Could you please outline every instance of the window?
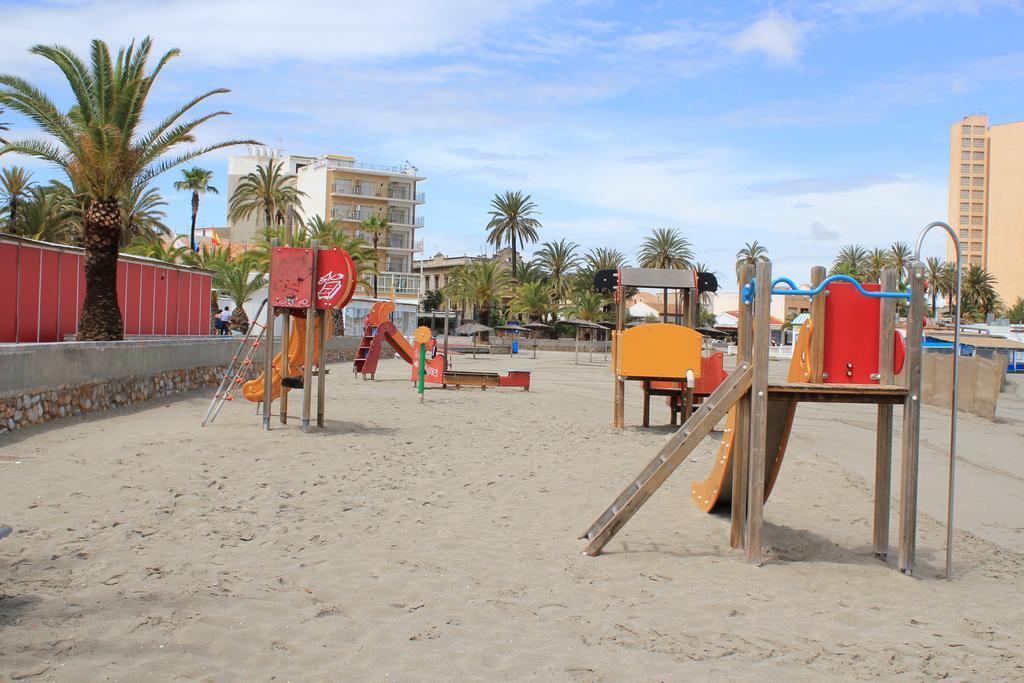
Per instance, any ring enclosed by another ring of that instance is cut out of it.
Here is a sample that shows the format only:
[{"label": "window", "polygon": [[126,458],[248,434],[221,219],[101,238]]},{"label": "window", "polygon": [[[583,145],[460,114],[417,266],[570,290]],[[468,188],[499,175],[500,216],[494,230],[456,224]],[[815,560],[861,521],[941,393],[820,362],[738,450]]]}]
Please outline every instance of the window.
[{"label": "window", "polygon": [[971,217],[971,224],[974,225],[979,225],[977,226],[983,225],[983,217],[979,215],[975,215]]},{"label": "window", "polygon": [[973,151],[971,159],[978,161],[983,161],[985,157],[983,151]]},{"label": "window", "polygon": [[352,194],[352,180],[336,180],[334,183],[334,187],[333,192],[339,194]]},{"label": "window", "polygon": [[984,174],[984,164],[972,164],[972,172],[976,174]]},{"label": "window", "polygon": [[984,185],[984,178],[978,177],[974,177],[972,180],[972,185],[975,187],[983,187]]},{"label": "window", "polygon": [[982,265],[982,257],[979,255],[970,255],[970,265]]},{"label": "window", "polygon": [[960,172],[963,173],[969,173],[970,171],[970,164],[961,164],[960,168]]},{"label": "window", "polygon": [[961,176],[960,179],[960,185],[963,187],[969,186],[970,182],[970,177],[968,176]]},{"label": "window", "polygon": [[960,224],[965,225],[969,224],[969,216],[965,215],[961,215],[960,218]]},{"label": "window", "polygon": [[970,151],[962,151],[961,155],[961,159],[964,160],[968,160],[972,159]]},{"label": "window", "polygon": [[981,138],[977,138],[973,139],[973,147],[976,148],[984,148],[985,142],[985,140]]},{"label": "window", "polygon": [[961,190],[960,193],[960,198],[963,199],[969,199],[970,197],[970,191],[968,190]]},{"label": "window", "polygon": [[960,205],[960,210],[965,212],[969,210],[969,203],[963,201]]},{"label": "window", "polygon": [[970,147],[971,145],[971,138],[967,137],[962,137],[961,142],[962,147]]},{"label": "window", "polygon": [[970,209],[972,213],[983,213],[983,203],[972,203]]},{"label": "window", "polygon": [[963,125],[961,126],[962,134],[965,135],[970,135],[971,131],[971,125]]},{"label": "window", "polygon": [[971,190],[971,198],[975,200],[980,200],[984,198],[984,190]]},{"label": "window", "polygon": [[967,229],[961,229],[959,232],[960,239],[963,240],[967,239],[970,231]]},{"label": "window", "polygon": [[976,239],[981,239],[983,236],[983,230],[977,229],[972,229],[971,232],[971,236]]},{"label": "window", "polygon": [[973,128],[974,132],[976,135],[985,133],[986,127],[983,125],[975,125]]}]

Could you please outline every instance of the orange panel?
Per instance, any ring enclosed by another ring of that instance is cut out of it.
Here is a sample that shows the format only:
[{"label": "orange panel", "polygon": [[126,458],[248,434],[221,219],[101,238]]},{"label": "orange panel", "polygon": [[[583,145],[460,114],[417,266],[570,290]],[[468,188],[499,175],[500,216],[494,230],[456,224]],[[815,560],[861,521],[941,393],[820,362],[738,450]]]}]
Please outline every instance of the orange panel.
[{"label": "orange panel", "polygon": [[702,359],[701,355],[702,335],[694,330],[677,325],[662,323],[651,323],[637,326],[620,333],[617,347],[619,362],[618,375],[625,377],[644,378],[685,379],[688,370],[692,371],[695,377],[701,376]]}]

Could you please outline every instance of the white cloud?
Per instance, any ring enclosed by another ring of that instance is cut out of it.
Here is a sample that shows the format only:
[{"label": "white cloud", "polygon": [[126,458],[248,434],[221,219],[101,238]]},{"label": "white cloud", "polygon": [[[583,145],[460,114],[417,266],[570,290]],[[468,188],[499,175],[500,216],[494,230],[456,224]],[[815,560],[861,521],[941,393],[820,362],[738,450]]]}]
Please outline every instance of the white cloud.
[{"label": "white cloud", "polygon": [[730,44],[733,50],[741,54],[754,52],[763,54],[771,61],[779,63],[791,63],[796,61],[801,52],[801,42],[808,28],[807,24],[795,21],[773,10],[764,15],[734,37]]}]

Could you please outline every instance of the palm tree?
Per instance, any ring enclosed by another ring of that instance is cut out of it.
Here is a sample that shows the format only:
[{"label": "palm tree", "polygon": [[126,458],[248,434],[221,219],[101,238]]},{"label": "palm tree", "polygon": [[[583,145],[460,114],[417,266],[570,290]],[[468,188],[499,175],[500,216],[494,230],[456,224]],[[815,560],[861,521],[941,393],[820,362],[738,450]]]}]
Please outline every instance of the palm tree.
[{"label": "palm tree", "polygon": [[847,275],[855,279],[859,280],[863,279],[868,266],[868,262],[869,254],[865,248],[858,244],[853,244],[842,247],[831,267],[830,274],[840,274]]},{"label": "palm tree", "polygon": [[374,255],[373,294],[375,298],[378,296],[378,278],[377,273],[380,272],[380,256],[379,245],[381,237],[386,237],[390,228],[389,220],[383,215],[378,213],[374,213],[364,218],[359,227],[363,232],[372,234],[372,244]]},{"label": "palm tree", "polygon": [[502,195],[495,195],[491,202],[492,210],[488,212],[491,218],[486,227],[488,234],[487,240],[497,250],[506,242],[511,246],[512,252],[511,272],[517,272],[516,256],[517,252],[517,243],[524,246],[528,242],[535,243],[538,238],[538,230],[542,225],[534,216],[538,214],[536,204],[532,202],[531,195],[523,195],[520,191],[513,192],[507,191]]},{"label": "palm tree", "polygon": [[[641,268],[674,269],[683,269],[691,267],[694,256],[690,242],[675,229],[654,229],[649,236],[645,238],[637,255],[637,262]],[[663,290],[663,316],[667,321],[668,288]]]},{"label": "palm tree", "polygon": [[23,203],[16,223],[8,223],[11,232],[33,239],[50,242],[72,244],[80,240],[80,232],[76,217],[76,207],[65,197],[51,185],[42,186],[34,185],[29,190],[27,201]]},{"label": "palm tree", "polygon": [[565,297],[567,289],[567,279],[579,265],[581,260],[577,252],[578,245],[563,238],[557,242],[545,242],[540,250],[534,256],[537,263],[546,274],[549,280],[556,305],[560,303]]},{"label": "palm tree", "polygon": [[736,255],[736,277],[738,283],[740,276],[740,270],[743,265],[755,265],[759,261],[763,261],[768,260],[768,249],[762,245],[756,240],[751,243],[745,243],[743,248],[738,251]]},{"label": "palm tree", "polygon": [[608,298],[598,292],[591,290],[577,293],[571,304],[562,310],[575,318],[591,322],[595,322],[603,319],[605,313],[605,309],[609,302]]},{"label": "palm tree", "polygon": [[256,170],[241,178],[229,200],[228,218],[232,221],[247,220],[258,214],[264,218],[264,229],[283,224],[289,211],[297,210],[303,197],[308,195],[295,187],[296,176],[282,172],[283,162],[271,160],[264,166],[257,166]]},{"label": "palm tree", "polygon": [[[8,125],[4,122],[0,121],[0,132],[4,132],[9,130]],[[0,145],[8,143],[6,139],[0,136]],[[0,114],[2,114],[4,110],[0,107]]]},{"label": "palm tree", "polygon": [[528,281],[520,283],[516,290],[515,295],[510,306],[510,312],[514,314],[525,314],[531,320],[542,318],[551,310],[552,300],[552,294],[550,286],[540,281]]},{"label": "palm tree", "polygon": [[13,166],[9,168],[0,169],[0,198],[4,203],[3,209],[7,212],[7,222],[13,226],[17,224],[19,204],[28,200],[29,193],[33,185],[31,181],[32,173],[19,166]]},{"label": "palm tree", "polygon": [[887,250],[875,247],[868,254],[866,260],[864,276],[867,281],[876,283],[881,282],[881,278],[882,270],[890,265],[891,257],[891,253]]},{"label": "palm tree", "polygon": [[1024,298],[1020,297],[1017,297],[1013,305],[1007,309],[1007,316],[1011,324],[1019,324],[1024,323]]},{"label": "palm tree", "polygon": [[898,278],[898,289],[903,290],[911,266],[913,253],[911,249],[907,243],[900,241],[896,241],[889,247],[888,254],[889,259],[887,265],[896,269]]},{"label": "palm tree", "polygon": [[183,179],[174,183],[175,190],[182,191],[188,191],[192,192],[191,206],[190,250],[196,251],[195,231],[201,194],[218,194],[218,189],[210,184],[213,176],[212,171],[193,166],[182,170]]},{"label": "palm tree", "polygon": [[139,185],[132,187],[127,196],[122,198],[121,207],[124,220],[120,241],[121,245],[126,245],[132,242],[137,236],[152,236],[160,238],[171,238],[173,234],[163,221],[166,217],[166,213],[158,207],[168,205],[155,188],[149,188]]},{"label": "palm tree", "polygon": [[210,151],[237,144],[254,143],[247,140],[233,140],[176,152],[182,144],[195,142],[195,130],[203,123],[228,112],[214,112],[183,123],[181,118],[206,99],[228,91],[216,88],[191,99],[143,134],[140,128],[147,98],[158,74],[180,51],[172,50],[163,55],[149,74],[145,72],[153,42],[148,37],[119,50],[115,61],[105,41],[92,40],[90,65],[66,47],[36,45],[29,51],[52,62],[63,72],[73,95],[74,105],[66,114],[41,90],[13,74],[0,75],[0,103],[30,117],[50,139],[15,141],[4,146],[0,153],[15,152],[39,158],[57,165],[68,177],[75,194],[84,198],[83,229],[86,292],[77,334],[78,340],[114,340],[122,338],[123,325],[117,297],[117,265],[118,245],[124,219],[120,200],[136,185],[145,185],[158,175]]},{"label": "palm tree", "polygon": [[594,273],[600,270],[615,270],[627,265],[627,257],[620,251],[615,249],[603,247],[597,247],[587,252],[583,258],[587,268]]},{"label": "palm tree", "polygon": [[513,283],[509,269],[497,260],[487,259],[477,259],[453,271],[449,281],[445,288],[446,296],[455,300],[476,306],[482,323],[486,324],[490,316],[490,311],[494,304],[510,291]]},{"label": "palm tree", "polygon": [[175,247],[173,241],[165,243],[161,237],[153,233],[142,233],[133,238],[124,250],[124,252],[171,263],[177,263],[181,261],[187,252],[186,247]]},{"label": "palm tree", "polygon": [[543,282],[546,278],[546,274],[544,270],[537,261],[534,259],[529,261],[521,260],[518,265],[518,270],[515,275],[517,280],[521,283],[536,282]]},{"label": "palm tree", "polygon": [[[217,271],[225,267],[232,260],[230,249],[227,247],[212,245],[208,245],[204,243],[200,245],[199,251],[185,250],[181,258],[186,264],[210,270]],[[177,242],[180,238],[183,242],[184,235],[180,235],[173,242]]]},{"label": "palm tree", "polygon": [[216,289],[234,302],[235,308],[231,315],[231,324],[247,330],[249,320],[244,310],[244,304],[250,300],[255,293],[264,288],[267,284],[266,272],[256,266],[251,258],[241,257],[230,261],[216,272],[213,283]]},{"label": "palm tree", "polygon": [[925,275],[927,282],[927,289],[931,297],[931,301],[932,317],[935,318],[937,311],[937,298],[941,292],[944,273],[947,264],[941,259],[937,257],[928,257],[925,262]]},{"label": "palm tree", "polygon": [[999,305],[999,298],[995,288],[996,278],[981,265],[973,264],[964,272],[962,282],[962,307],[976,309],[984,320],[988,314],[996,310]]}]

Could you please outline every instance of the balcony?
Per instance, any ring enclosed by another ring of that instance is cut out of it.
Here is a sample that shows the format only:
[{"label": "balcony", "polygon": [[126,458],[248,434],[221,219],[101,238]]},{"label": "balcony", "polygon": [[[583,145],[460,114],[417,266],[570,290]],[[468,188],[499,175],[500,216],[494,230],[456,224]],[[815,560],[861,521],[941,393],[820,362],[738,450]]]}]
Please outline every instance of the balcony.
[{"label": "balcony", "polygon": [[407,214],[401,213],[390,213],[388,216],[388,221],[393,224],[404,225],[408,225],[418,227],[424,227],[423,217],[419,216],[412,218]]},{"label": "balcony", "polygon": [[381,198],[380,188],[363,186],[362,187],[348,184],[340,184],[336,183],[332,188],[332,194],[337,195],[360,197],[364,197]]},{"label": "balcony", "polygon": [[371,216],[378,215],[382,215],[378,212],[371,209],[362,209],[357,211],[344,211],[332,210],[331,218],[335,219],[357,221],[361,221],[365,220]]},{"label": "balcony", "polygon": [[385,245],[388,249],[411,250],[411,242],[407,236],[400,236],[390,235]]},{"label": "balcony", "polygon": [[400,187],[393,187],[388,190],[388,198],[391,199],[405,201],[412,201],[417,203],[421,203],[425,202],[425,193],[417,193],[413,194],[409,189]]},{"label": "balcony", "polygon": [[[389,296],[393,291],[396,296],[419,296],[421,279],[418,274],[385,271],[377,274],[377,290],[378,296]],[[371,289],[374,281],[374,274],[366,273],[363,277]]]}]

